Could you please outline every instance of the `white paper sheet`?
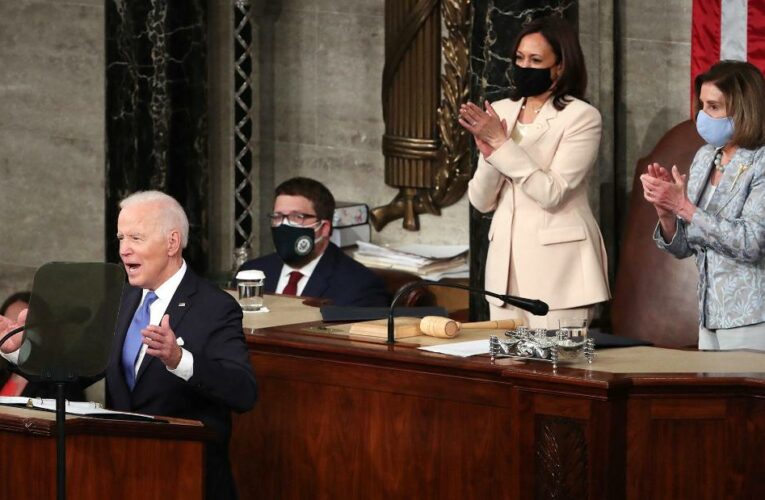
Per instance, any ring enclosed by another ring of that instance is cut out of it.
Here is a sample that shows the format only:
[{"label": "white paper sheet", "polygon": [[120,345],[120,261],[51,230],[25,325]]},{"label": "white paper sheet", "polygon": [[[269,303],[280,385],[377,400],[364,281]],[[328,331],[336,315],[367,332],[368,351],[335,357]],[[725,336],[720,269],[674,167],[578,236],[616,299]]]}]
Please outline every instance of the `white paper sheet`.
[{"label": "white paper sheet", "polygon": [[489,354],[489,340],[486,339],[479,340],[421,347],[419,349],[426,351],[444,354],[461,357],[467,357],[480,354]]},{"label": "white paper sheet", "polygon": [[[106,416],[115,417],[124,416],[132,419],[155,420],[154,416],[136,413],[115,411],[102,408],[100,404],[95,402],[87,402],[65,401],[65,412],[69,414],[91,416]],[[56,410],[56,399],[21,397],[10,397],[0,396],[0,404],[23,405],[29,408],[39,409],[52,411]]]}]

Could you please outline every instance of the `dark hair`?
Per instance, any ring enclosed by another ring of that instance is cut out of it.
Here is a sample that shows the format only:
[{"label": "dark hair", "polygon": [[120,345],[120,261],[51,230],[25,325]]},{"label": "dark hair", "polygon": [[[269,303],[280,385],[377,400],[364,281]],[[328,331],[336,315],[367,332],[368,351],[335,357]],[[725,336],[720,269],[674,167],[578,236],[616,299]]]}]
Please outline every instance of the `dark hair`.
[{"label": "dark hair", "polygon": [[[577,34],[569,24],[559,17],[550,16],[535,19],[523,26],[514,43],[511,57],[515,62],[515,55],[522,39],[527,35],[537,33],[541,34],[551,46],[556,57],[556,64],[561,64],[562,70],[552,90],[553,105],[559,111],[565,108],[571,97],[584,100],[587,84],[587,73],[583,54]],[[515,101],[521,98],[514,86],[510,92],[510,98]]]},{"label": "dark hair", "polygon": [[723,60],[712,65],[708,71],[697,76],[694,83],[695,91],[695,115],[704,107],[700,99],[700,91],[703,83],[710,83],[716,86],[725,97],[726,105],[726,114],[733,119],[734,131],[731,142],[745,148],[752,149],[765,145],[765,79],[759,69],[750,63],[741,61]]},{"label": "dark hair", "polygon": [[316,180],[304,177],[294,177],[283,182],[276,188],[274,198],[280,195],[303,196],[312,202],[318,218],[329,221],[331,226],[335,208],[335,200],[332,194],[326,186]]},{"label": "dark hair", "polygon": [[17,292],[11,295],[4,301],[0,307],[0,315],[4,315],[7,310],[9,306],[17,302],[24,302],[28,304],[31,299],[31,292],[27,291],[23,291],[21,292]]}]

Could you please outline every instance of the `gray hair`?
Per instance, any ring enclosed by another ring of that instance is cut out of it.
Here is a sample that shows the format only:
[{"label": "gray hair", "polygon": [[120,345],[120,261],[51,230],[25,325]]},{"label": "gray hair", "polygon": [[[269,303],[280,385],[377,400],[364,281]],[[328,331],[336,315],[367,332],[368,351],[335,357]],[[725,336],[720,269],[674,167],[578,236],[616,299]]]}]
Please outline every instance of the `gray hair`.
[{"label": "gray hair", "polygon": [[171,230],[178,230],[181,237],[182,248],[186,248],[188,242],[189,224],[186,214],[183,208],[176,199],[160,191],[139,191],[130,195],[121,201],[119,205],[120,209],[135,205],[146,203],[156,203],[160,205],[159,220],[164,235],[168,235]]}]

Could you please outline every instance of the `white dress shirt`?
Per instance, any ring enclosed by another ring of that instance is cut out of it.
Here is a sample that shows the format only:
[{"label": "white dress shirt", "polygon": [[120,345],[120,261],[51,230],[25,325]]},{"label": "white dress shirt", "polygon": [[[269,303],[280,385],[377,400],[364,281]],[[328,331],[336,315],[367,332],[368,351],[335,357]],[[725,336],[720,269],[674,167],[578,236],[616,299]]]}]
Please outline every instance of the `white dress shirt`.
[{"label": "white dress shirt", "polygon": [[303,275],[297,285],[297,291],[296,295],[300,296],[319,262],[323,254],[317,257],[301,268],[295,268],[290,266],[285,263],[282,267],[279,280],[278,281],[276,289],[276,293],[282,293],[288,283],[291,272],[298,271],[303,274]]},{"label": "white dress shirt", "polygon": [[[158,298],[150,305],[150,324],[155,325],[159,324],[186,272],[187,266],[184,259],[179,270],[154,291]],[[173,374],[187,381],[193,376],[193,355],[188,351],[181,348],[182,353],[180,362],[175,369],[166,368]],[[146,353],[147,348],[147,344],[142,344],[135,367],[136,376]],[[182,339],[178,332],[174,332],[177,338],[179,345],[182,345]],[[143,289],[142,299],[140,306],[149,290]]]}]

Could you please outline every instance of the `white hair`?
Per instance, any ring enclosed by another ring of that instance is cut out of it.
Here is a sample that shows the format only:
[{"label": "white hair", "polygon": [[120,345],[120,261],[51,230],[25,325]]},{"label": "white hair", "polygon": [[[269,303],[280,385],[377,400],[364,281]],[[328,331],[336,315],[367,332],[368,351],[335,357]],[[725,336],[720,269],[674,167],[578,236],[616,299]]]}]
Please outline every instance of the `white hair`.
[{"label": "white hair", "polygon": [[178,230],[181,237],[182,248],[186,248],[188,242],[189,224],[186,214],[183,208],[176,199],[162,192],[153,190],[155,191],[139,191],[132,194],[121,201],[119,205],[120,209],[135,205],[147,203],[156,203],[160,205],[159,220],[164,235],[169,234],[173,230]]}]

